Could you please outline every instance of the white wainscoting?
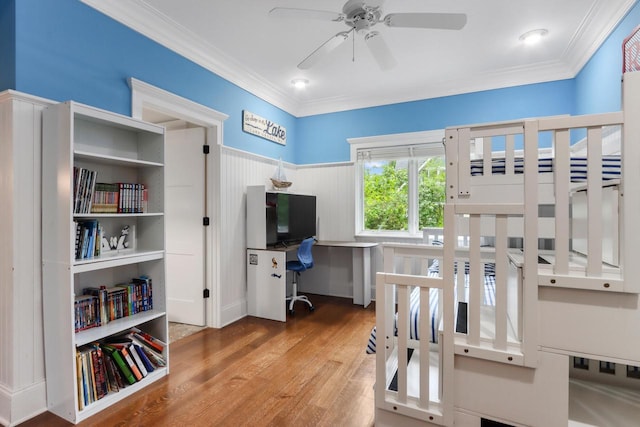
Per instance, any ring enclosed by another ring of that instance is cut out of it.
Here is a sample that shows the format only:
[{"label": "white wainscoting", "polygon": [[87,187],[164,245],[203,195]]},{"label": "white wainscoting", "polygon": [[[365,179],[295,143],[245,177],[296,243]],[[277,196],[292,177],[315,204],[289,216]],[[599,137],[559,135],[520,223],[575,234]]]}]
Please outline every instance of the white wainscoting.
[{"label": "white wainscoting", "polygon": [[[220,225],[220,275],[221,325],[226,325],[246,315],[246,187],[250,185],[264,185],[271,189],[270,177],[274,174],[278,161],[228,148],[222,146],[220,168]],[[294,184],[288,190],[293,193],[313,194],[317,196],[318,238],[325,240],[354,240],[354,169],[351,163],[328,164],[307,166],[296,166],[284,163],[286,178]],[[331,292],[335,295],[348,297],[352,295],[350,282],[346,280],[338,289]],[[349,255],[343,264],[335,266],[345,272],[344,277],[350,279],[350,268],[351,259]]]},{"label": "white wainscoting", "polygon": [[317,195],[317,236],[319,240],[342,241],[350,241],[354,239],[355,225],[355,211],[354,194],[355,190],[354,165],[350,163],[324,164],[298,167],[297,178],[300,188],[306,193]]},{"label": "white wainscoting", "polygon": [[41,114],[48,101],[11,91],[0,92],[0,199],[3,205],[0,216],[0,234],[3,240],[0,249],[0,424],[14,425],[44,411],[46,406],[42,306],[41,247]]},{"label": "white wainscoting", "polygon": [[[306,192],[317,195],[317,239],[327,241],[354,241],[355,223],[355,199],[354,195],[355,187],[354,164],[349,163],[323,164],[298,167],[298,173],[297,178]],[[301,275],[298,282],[300,291],[349,298],[353,298],[353,270],[352,253],[350,248],[332,247],[318,247],[313,248],[314,258],[316,266],[312,273]],[[289,277],[289,283],[293,277]]]},{"label": "white wainscoting", "polygon": [[[221,147],[220,176],[220,248],[219,261],[221,325],[227,325],[247,315],[246,298],[246,189],[248,185],[264,185],[271,189],[270,177],[274,174],[278,161],[226,147]],[[284,163],[284,169],[288,180],[294,183],[290,189],[291,192],[299,191],[296,184],[296,171],[294,166]]]}]

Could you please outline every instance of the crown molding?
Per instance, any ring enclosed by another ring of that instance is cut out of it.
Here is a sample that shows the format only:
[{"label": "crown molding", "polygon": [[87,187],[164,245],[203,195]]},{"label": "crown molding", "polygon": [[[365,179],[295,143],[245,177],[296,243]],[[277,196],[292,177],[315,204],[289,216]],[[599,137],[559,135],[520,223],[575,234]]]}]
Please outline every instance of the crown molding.
[{"label": "crown molding", "polygon": [[298,109],[298,117],[308,116],[401,103],[418,101],[442,97],[504,88],[567,79],[575,77],[565,64],[559,61],[551,61],[533,66],[529,65],[509,68],[482,74],[477,74],[472,82],[466,79],[461,79],[433,82],[427,87],[419,88],[413,87],[405,91],[397,91],[393,95],[383,97],[377,96],[374,104],[370,96],[358,97],[334,97],[322,99],[315,99],[305,103],[301,103]]},{"label": "crown molding", "polygon": [[[574,76],[578,74],[584,66],[590,59],[632,8],[637,0],[625,0],[624,4],[620,8],[612,9],[605,6],[604,2],[595,2],[592,6],[570,41],[563,53],[562,57],[566,59],[567,66],[572,72]],[[604,15],[607,19],[595,19]]]},{"label": "crown molding", "polygon": [[296,110],[297,104],[288,96],[271,83],[260,76],[242,66],[233,58],[206,42],[191,31],[155,9],[143,0],[115,1],[93,0],[81,0],[82,2],[126,26],[199,65],[258,97],[292,114]]},{"label": "crown molding", "polygon": [[[256,73],[248,69],[215,47],[207,43],[188,29],[158,11],[143,0],[115,1],[91,0],[81,0],[82,2],[190,60],[256,96],[296,117],[300,117],[394,104],[488,90],[574,78],[633,6],[637,0],[624,0],[624,7],[611,10],[600,1],[594,4],[564,50],[561,60],[537,64],[532,66],[508,68],[488,73],[476,74],[472,81],[465,79],[442,81],[419,88],[414,87],[405,91],[398,91],[391,95],[382,95],[375,93],[358,97],[342,96],[299,101]],[[606,19],[596,19],[604,14]]]},{"label": "crown molding", "polygon": [[8,101],[16,100],[23,101],[31,103],[39,104],[45,106],[56,104],[57,102],[55,101],[29,94],[10,89],[0,92],[0,103]]}]

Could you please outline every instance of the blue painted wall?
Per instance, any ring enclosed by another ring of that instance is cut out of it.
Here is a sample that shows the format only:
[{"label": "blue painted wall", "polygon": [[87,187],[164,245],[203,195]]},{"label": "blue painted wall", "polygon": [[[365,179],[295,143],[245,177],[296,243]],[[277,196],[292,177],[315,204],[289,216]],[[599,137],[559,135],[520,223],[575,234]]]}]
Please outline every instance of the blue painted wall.
[{"label": "blue painted wall", "polygon": [[[0,90],[13,89],[60,101],[71,99],[124,114],[130,114],[130,90],[126,82],[128,77],[133,77],[230,115],[225,125],[224,143],[228,146],[298,164],[323,163],[349,160],[349,148],[346,138],[437,129],[452,125],[504,120],[543,115],[583,113],[618,110],[620,105],[620,42],[640,21],[640,6],[636,6],[575,79],[487,91],[301,118],[296,118],[85,5],[77,0],[0,0]],[[244,108],[287,127],[287,147],[241,132],[241,118]]]},{"label": "blue painted wall", "polygon": [[[21,0],[16,3],[17,80],[14,89],[58,101],[73,100],[130,116],[130,90],[127,84],[127,77],[133,77],[230,115],[224,127],[224,143],[228,146],[274,158],[282,157],[286,161],[295,162],[294,154],[296,118],[113,20],[76,0]],[[243,108],[267,118],[285,127],[288,132],[288,145],[284,146],[242,132],[241,121]]]},{"label": "blue painted wall", "polygon": [[640,23],[640,3],[637,3],[582,69],[576,77],[576,109],[575,114],[586,114],[619,111],[621,107],[622,50],[623,41]]},{"label": "blue painted wall", "polygon": [[554,82],[493,90],[357,110],[299,118],[298,137],[301,141],[309,142],[298,155],[299,163],[304,164],[342,161],[349,160],[350,148],[346,140],[347,138],[441,129],[449,126],[499,121],[544,115],[570,114],[574,109],[574,80],[564,80]]},{"label": "blue painted wall", "polygon": [[0,90],[15,88],[15,0],[0,0]]}]

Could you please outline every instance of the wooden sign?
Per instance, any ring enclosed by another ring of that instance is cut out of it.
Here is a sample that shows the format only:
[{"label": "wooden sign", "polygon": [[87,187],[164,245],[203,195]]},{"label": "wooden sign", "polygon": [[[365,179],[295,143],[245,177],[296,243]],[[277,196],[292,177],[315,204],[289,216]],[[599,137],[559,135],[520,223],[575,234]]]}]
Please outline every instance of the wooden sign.
[{"label": "wooden sign", "polygon": [[247,111],[243,111],[243,131],[266,139],[286,146],[286,129],[278,124]]}]

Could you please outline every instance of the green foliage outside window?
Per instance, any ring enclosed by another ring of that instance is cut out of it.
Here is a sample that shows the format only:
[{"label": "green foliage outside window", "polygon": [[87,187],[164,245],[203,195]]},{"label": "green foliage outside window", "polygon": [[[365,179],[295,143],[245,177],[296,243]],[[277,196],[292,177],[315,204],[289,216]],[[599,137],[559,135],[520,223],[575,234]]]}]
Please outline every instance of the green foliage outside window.
[{"label": "green foliage outside window", "polygon": [[384,163],[382,169],[365,167],[364,186],[364,208],[365,216],[364,227],[368,230],[408,230],[408,224],[407,210],[408,206],[408,176],[406,168],[396,168],[396,160]]},{"label": "green foliage outside window", "polygon": [[[364,174],[364,227],[368,230],[385,230],[404,231],[408,230],[408,171],[406,167],[402,167],[395,161],[388,161],[376,166],[366,164]],[[444,162],[443,158],[436,157],[428,159],[420,164],[418,180],[418,204],[419,228],[428,227],[443,227],[443,207],[445,199],[445,181]]]},{"label": "green foliage outside window", "polygon": [[419,209],[419,229],[426,227],[443,227],[444,219],[445,185],[446,181],[445,172],[444,158],[440,157],[434,157],[427,160],[422,166],[419,172],[419,187],[418,191]]}]

